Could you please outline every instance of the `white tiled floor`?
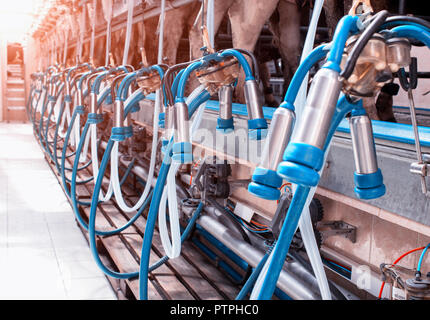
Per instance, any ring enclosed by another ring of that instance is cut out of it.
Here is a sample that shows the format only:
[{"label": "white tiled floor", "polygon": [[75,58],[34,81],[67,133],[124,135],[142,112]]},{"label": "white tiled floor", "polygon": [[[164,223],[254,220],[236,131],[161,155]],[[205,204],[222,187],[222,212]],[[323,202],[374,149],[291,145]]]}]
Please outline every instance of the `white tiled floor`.
[{"label": "white tiled floor", "polygon": [[72,210],[54,175],[44,159],[42,152],[33,135],[31,124],[12,124],[0,123],[0,299],[117,299],[110,284],[94,262],[84,236],[76,224]]}]

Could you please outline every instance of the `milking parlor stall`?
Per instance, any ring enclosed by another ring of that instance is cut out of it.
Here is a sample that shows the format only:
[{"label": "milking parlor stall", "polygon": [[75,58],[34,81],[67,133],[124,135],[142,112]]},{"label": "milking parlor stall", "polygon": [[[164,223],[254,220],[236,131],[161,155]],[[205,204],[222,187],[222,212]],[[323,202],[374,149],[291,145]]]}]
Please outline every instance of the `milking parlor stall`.
[{"label": "milking parlor stall", "polygon": [[264,305],[251,300],[272,300],[283,309],[295,300],[374,300],[430,300],[430,164],[430,12],[423,1],[401,0],[264,0],[24,0],[1,4],[0,15],[0,137],[0,264],[0,299],[43,299],[164,300],[166,316],[199,318],[244,316],[264,318]]}]

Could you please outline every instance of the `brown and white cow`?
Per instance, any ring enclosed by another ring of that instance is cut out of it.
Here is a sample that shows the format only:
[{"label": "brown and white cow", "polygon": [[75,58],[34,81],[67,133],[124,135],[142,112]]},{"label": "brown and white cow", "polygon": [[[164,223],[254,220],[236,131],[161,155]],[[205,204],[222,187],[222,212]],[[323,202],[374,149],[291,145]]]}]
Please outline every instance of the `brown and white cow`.
[{"label": "brown and white cow", "polygon": [[[294,0],[259,0],[253,1],[251,5],[248,0],[217,0],[214,4],[214,32],[216,33],[220,26],[224,16],[228,14],[231,26],[233,47],[247,50],[253,52],[262,29],[266,22],[272,22],[272,31],[277,41],[283,62],[284,70],[283,70],[285,81],[288,84],[297,67],[300,50],[300,11],[298,6]],[[191,59],[201,56],[200,48],[203,44],[201,33],[201,14],[206,16],[207,0],[205,0],[205,8],[204,12],[200,11],[190,32],[190,45]],[[264,77],[262,77],[264,87],[270,87],[266,66],[261,65]],[[270,105],[274,105],[274,97],[269,91],[265,96],[266,103]],[[243,95],[240,84],[236,93],[238,101],[243,101]],[[271,17],[277,11],[279,19],[275,20],[269,21]],[[243,74],[239,81],[243,81]]]}]

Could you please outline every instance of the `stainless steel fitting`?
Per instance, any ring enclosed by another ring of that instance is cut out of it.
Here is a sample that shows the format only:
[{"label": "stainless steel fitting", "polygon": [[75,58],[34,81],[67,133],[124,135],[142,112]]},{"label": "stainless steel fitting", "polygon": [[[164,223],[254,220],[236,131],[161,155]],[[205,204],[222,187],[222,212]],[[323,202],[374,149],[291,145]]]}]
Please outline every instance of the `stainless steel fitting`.
[{"label": "stainless steel fitting", "polygon": [[356,172],[360,174],[366,174],[375,173],[378,169],[376,153],[372,128],[371,121],[367,115],[361,115],[357,116],[353,116],[349,119],[350,127],[353,151]]},{"label": "stainless steel fitting", "polygon": [[165,125],[164,136],[164,140],[170,141],[171,138],[175,128],[175,120],[173,106],[169,106],[165,108]]},{"label": "stainless steel fitting", "polygon": [[189,120],[188,107],[185,102],[176,102],[173,108],[174,114],[175,126],[174,135],[174,139],[175,143],[186,142],[190,142],[189,125]]},{"label": "stainless steel fitting", "polygon": [[289,109],[281,107],[276,109],[270,124],[268,133],[262,154],[262,157],[259,166],[270,170],[276,171],[279,163],[282,161],[284,151],[290,139],[293,129],[295,121],[295,112]]},{"label": "stainless steel fitting", "polygon": [[124,106],[123,101],[119,100],[115,100],[114,102],[113,127],[123,127],[124,125]]},{"label": "stainless steel fitting", "polygon": [[97,113],[97,94],[94,92],[90,92],[90,113]]},{"label": "stainless steel fitting", "polygon": [[219,117],[222,119],[226,120],[232,118],[232,100],[234,88],[232,84],[228,85],[225,85],[220,88],[219,93]]},{"label": "stainless steel fitting", "polygon": [[256,80],[246,80],[244,86],[244,92],[247,108],[249,120],[255,119],[259,119],[264,118],[263,113],[262,107],[261,96],[259,93],[259,88]]},{"label": "stainless steel fitting", "polygon": [[342,85],[342,83],[339,78],[339,72],[326,68],[322,68],[316,74],[312,82],[308,96],[303,112],[301,120],[292,139],[292,142],[311,145],[323,150],[325,145],[328,133]]}]

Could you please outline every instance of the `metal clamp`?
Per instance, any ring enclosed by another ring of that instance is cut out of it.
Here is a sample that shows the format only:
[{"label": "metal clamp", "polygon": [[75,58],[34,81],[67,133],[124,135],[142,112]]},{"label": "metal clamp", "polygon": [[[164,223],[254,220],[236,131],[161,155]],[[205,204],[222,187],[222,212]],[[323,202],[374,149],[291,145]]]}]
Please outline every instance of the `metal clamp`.
[{"label": "metal clamp", "polygon": [[[340,235],[348,239],[353,243],[357,242],[356,241],[356,232],[357,228],[356,227],[345,222],[340,220],[333,221],[319,221],[317,224],[317,229],[320,231],[322,238],[323,243],[327,238],[337,235]],[[325,229],[328,227],[330,229]]]},{"label": "metal clamp", "polygon": [[413,96],[412,89],[415,89],[417,85],[417,60],[414,56],[411,60],[411,63],[409,73],[409,81],[407,78],[402,67],[398,72],[400,83],[403,89],[407,91],[408,95],[409,105],[412,125],[414,133],[415,146],[416,150],[417,158],[418,162],[412,163],[410,167],[410,172],[416,174],[420,175],[422,193],[428,197],[430,197],[430,193],[428,190],[425,177],[429,175],[429,170],[430,156],[422,153],[416,116],[414,99]]},{"label": "metal clamp", "polygon": [[410,167],[410,171],[411,173],[420,175],[424,177],[426,176],[430,176],[430,154],[422,154],[422,162],[417,162],[411,163]]}]

